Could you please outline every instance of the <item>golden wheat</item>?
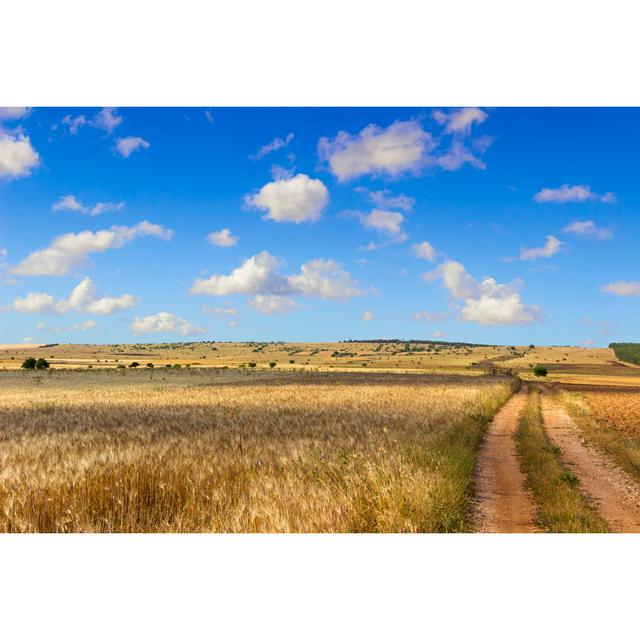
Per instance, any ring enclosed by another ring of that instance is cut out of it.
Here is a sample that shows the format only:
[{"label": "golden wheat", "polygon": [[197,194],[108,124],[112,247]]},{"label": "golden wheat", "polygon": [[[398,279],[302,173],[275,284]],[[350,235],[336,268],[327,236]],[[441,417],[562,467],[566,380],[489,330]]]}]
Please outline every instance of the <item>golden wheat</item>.
[{"label": "golden wheat", "polygon": [[476,447],[486,421],[511,392],[509,381],[419,376],[338,374],[307,376],[298,383],[289,378],[247,376],[239,382],[237,372],[195,377],[188,374],[151,380],[146,372],[127,372],[126,376],[93,372],[56,374],[3,374],[0,407],[0,530],[8,532],[116,531],[121,532],[271,532],[432,531],[464,530]]}]

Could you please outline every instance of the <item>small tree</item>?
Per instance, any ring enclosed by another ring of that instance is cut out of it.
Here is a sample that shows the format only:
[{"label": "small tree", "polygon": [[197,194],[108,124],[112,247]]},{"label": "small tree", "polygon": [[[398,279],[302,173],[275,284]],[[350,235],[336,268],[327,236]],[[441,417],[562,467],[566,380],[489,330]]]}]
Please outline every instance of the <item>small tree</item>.
[{"label": "small tree", "polygon": [[40,369],[40,370],[44,369],[48,369],[50,365],[49,364],[47,360],[43,358],[39,358],[36,362],[35,367],[36,369]]},{"label": "small tree", "polygon": [[271,368],[275,368],[277,364],[277,363],[272,361],[272,362],[269,363],[269,367]]},{"label": "small tree", "polygon": [[140,366],[140,364],[138,362],[134,361],[135,362],[131,362],[129,365],[130,368],[136,368]]},{"label": "small tree", "polygon": [[535,376],[542,377],[543,377],[547,376],[548,372],[548,371],[545,367],[538,365],[534,367],[533,371]]},{"label": "small tree", "polygon": [[152,363],[147,363],[146,367],[147,366],[149,368],[153,368],[154,366],[154,364]]},{"label": "small tree", "polygon": [[249,362],[248,365],[250,368],[254,368],[256,367],[256,363],[254,362]]},{"label": "small tree", "polygon": [[24,361],[21,366],[22,368],[31,370],[36,368],[37,363],[36,359],[32,357],[27,357]]}]

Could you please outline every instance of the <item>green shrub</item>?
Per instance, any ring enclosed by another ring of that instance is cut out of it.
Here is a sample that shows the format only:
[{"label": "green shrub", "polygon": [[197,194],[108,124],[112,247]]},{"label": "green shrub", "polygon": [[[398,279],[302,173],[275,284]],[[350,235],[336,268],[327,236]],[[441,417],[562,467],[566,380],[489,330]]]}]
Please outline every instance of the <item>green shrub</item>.
[{"label": "green shrub", "polygon": [[36,363],[37,363],[36,359],[32,357],[27,357],[24,361],[21,366],[22,368],[27,369],[35,369],[36,367]]},{"label": "green shrub", "polygon": [[129,365],[130,368],[136,368],[140,366],[140,364],[138,362],[134,361],[135,362],[131,362]]},{"label": "green shrub", "polygon": [[543,377],[547,376],[548,372],[548,371],[545,367],[538,365],[533,368],[533,371],[534,375],[539,377]]},{"label": "green shrub", "polygon": [[35,364],[35,368],[40,370],[47,369],[48,369],[50,365],[49,364],[47,360],[43,358],[39,358],[36,362]]},{"label": "green shrub", "polygon": [[269,363],[269,367],[271,368],[275,368],[277,365],[277,363],[272,361],[272,362]]}]

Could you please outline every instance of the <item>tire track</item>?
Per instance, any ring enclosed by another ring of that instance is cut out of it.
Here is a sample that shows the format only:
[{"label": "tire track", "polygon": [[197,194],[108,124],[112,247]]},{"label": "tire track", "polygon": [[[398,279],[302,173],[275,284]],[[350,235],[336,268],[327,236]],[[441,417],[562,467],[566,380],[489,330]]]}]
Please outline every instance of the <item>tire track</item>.
[{"label": "tire track", "polygon": [[520,468],[516,451],[515,434],[520,416],[527,398],[527,390],[524,386],[518,393],[511,397],[496,415],[488,427],[479,451],[476,467],[476,501],[472,520],[476,531],[490,533],[527,533],[539,531],[535,524],[536,506],[531,495],[524,487],[525,477]]},{"label": "tire track", "polygon": [[560,448],[562,461],[580,480],[580,487],[584,494],[594,502],[602,518],[606,520],[612,530],[619,532],[640,532],[640,487],[623,471],[599,452],[585,444],[577,426],[569,414],[545,391],[541,397],[543,420],[550,442]]}]

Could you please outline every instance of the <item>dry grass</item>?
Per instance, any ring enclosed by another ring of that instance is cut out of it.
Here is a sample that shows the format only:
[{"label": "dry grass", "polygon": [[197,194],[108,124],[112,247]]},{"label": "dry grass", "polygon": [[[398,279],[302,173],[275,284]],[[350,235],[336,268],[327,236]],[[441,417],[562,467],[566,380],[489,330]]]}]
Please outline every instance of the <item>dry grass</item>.
[{"label": "dry grass", "polygon": [[559,533],[580,533],[585,532],[596,533],[608,531],[607,524],[598,514],[596,510],[579,491],[579,479],[564,466],[561,460],[561,451],[550,443],[545,432],[540,407],[539,393],[534,389],[529,395],[519,423],[516,435],[517,449],[522,468],[527,477],[527,483],[534,495],[538,509],[538,524],[547,531]]},{"label": "dry grass", "polygon": [[595,391],[572,392],[564,391],[558,392],[558,396],[588,439],[597,447],[613,458],[617,464],[640,480],[640,393],[632,391]]},{"label": "dry grass", "polygon": [[0,531],[235,532],[465,531],[476,449],[488,419],[511,392],[511,383],[503,379],[351,374],[309,375],[297,381],[290,377],[245,375],[242,381],[236,372],[219,372],[215,375],[172,374],[150,380],[149,372],[127,372],[126,376],[101,372],[2,374],[3,392],[0,408]]}]

